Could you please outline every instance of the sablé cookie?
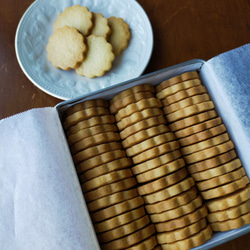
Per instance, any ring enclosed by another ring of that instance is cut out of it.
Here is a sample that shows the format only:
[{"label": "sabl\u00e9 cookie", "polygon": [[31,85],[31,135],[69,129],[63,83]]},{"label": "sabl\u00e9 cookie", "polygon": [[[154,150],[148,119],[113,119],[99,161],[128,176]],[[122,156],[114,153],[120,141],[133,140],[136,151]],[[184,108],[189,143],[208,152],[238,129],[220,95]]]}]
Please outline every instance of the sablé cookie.
[{"label": "sabl\u00e9 cookie", "polygon": [[47,52],[47,56],[48,60],[52,63],[54,67],[64,70],[69,70],[77,67],[85,58],[85,54],[87,47],[85,43],[85,39],[82,34],[79,33],[77,29],[71,27],[65,26],[56,30],[49,38],[48,44],[46,48]]},{"label": "sabl\u00e9 cookie", "polygon": [[129,41],[131,37],[130,29],[128,24],[124,21],[124,19],[113,16],[108,18],[108,23],[110,27],[111,31],[111,33],[108,40],[112,45],[114,54],[117,56],[123,51],[127,48]]},{"label": "sabl\u00e9 cookie", "polygon": [[115,57],[112,51],[112,47],[110,43],[108,43],[106,39],[103,37],[98,37],[94,35],[89,35],[91,36],[86,37],[86,43],[88,48],[85,59],[75,70],[78,75],[82,75],[91,78],[98,77],[104,75],[106,71],[108,71],[111,69],[113,61],[114,61]]},{"label": "sabl\u00e9 cookie", "polygon": [[91,29],[93,25],[92,19],[92,14],[86,6],[74,5],[75,6],[70,6],[68,7],[62,12],[57,16],[57,18],[54,23],[53,26],[55,30],[62,27],[67,26],[73,27],[75,28],[85,36],[89,34]]},{"label": "sabl\u00e9 cookie", "polygon": [[100,13],[98,13],[92,12],[93,18],[93,26],[91,30],[91,34],[95,35],[96,36],[100,36],[105,38],[106,39],[107,39],[111,32],[111,30],[109,26],[107,18],[106,18]]}]

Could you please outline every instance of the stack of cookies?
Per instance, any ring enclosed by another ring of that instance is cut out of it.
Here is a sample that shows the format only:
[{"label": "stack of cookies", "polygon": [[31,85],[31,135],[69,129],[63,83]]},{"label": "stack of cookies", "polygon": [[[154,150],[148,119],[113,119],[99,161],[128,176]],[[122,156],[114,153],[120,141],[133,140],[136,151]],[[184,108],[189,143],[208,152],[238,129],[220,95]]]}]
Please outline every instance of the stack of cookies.
[{"label": "stack of cookies", "polygon": [[100,13],[91,12],[86,6],[74,5],[68,7],[58,15],[53,25],[54,31],[50,37],[47,45],[48,59],[54,67],[64,70],[69,70],[74,69],[78,75],[86,76],[90,78],[102,76],[106,72],[111,69],[114,58],[127,48],[131,35],[129,25],[121,18],[113,16],[106,18]]},{"label": "stack of cookies", "polygon": [[208,201],[207,203],[209,211],[208,220],[211,226],[214,231],[224,231],[240,227],[246,224],[250,223],[250,193],[249,180],[242,165],[240,160],[237,156],[233,143],[221,119],[217,114],[213,102],[210,98],[205,88],[201,83],[199,76],[196,72],[187,72],[179,76],[174,77],[161,83],[156,87],[157,97],[162,101],[163,107],[163,111],[169,124],[170,130],[174,132],[180,144],[183,157],[187,164],[188,171],[194,179],[197,187],[204,200]]},{"label": "stack of cookies", "polygon": [[158,244],[155,235],[155,228],[145,211],[143,198],[139,195],[136,187],[137,183],[135,178],[131,170],[132,163],[131,159],[127,157],[121,143],[114,116],[110,114],[108,101],[102,100],[89,100],[75,105],[71,107],[66,111],[63,125],[66,132],[68,141],[87,205],[102,249],[122,249],[130,247],[130,249],[153,249]]},{"label": "stack of cookies", "polygon": [[211,237],[212,231],[206,221],[207,209],[201,197],[198,193],[193,178],[189,176],[181,153],[179,144],[175,137],[174,133],[170,132],[163,114],[161,101],[155,97],[155,88],[146,84],[133,87],[118,94],[110,102],[110,110],[115,116],[122,141],[122,145],[126,150],[126,154],[131,157],[134,165],[132,169],[138,183],[138,192],[144,199],[146,209],[150,216],[151,221],[155,224],[158,243],[161,244],[162,249],[188,249],[202,244]]}]

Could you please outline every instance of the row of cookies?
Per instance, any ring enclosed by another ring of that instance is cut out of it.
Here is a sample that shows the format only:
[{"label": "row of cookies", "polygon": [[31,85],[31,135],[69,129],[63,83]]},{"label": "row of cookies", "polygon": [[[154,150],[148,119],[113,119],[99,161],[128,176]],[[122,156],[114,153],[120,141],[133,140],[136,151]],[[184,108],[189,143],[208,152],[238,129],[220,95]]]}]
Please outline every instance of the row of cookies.
[{"label": "row of cookies", "polygon": [[206,220],[207,213],[207,209],[195,186],[195,183],[192,177],[188,175],[185,162],[180,151],[180,146],[173,132],[169,131],[162,109],[161,101],[155,97],[155,88],[149,85],[145,84],[144,85],[136,86],[120,93],[111,99],[110,104],[110,110],[115,116],[122,142],[128,156],[132,158],[133,164],[132,170],[138,183],[138,192],[143,197],[146,209],[152,222],[155,226],[157,232],[156,236],[159,243],[163,249],[189,249],[202,244],[211,237],[212,231]]},{"label": "row of cookies", "polygon": [[157,249],[157,240],[155,236],[155,228],[145,210],[143,198],[138,193],[136,180],[131,170],[132,164],[131,159],[127,157],[121,143],[114,116],[109,113],[109,102],[102,100],[91,100],[71,106],[66,112],[63,126],[66,132],[68,141],[87,205],[100,245],[102,249]]},{"label": "row of cookies", "polygon": [[54,31],[52,35],[50,36],[47,47],[48,59],[55,67],[65,70],[75,69],[76,73],[90,78],[104,75],[104,73],[111,69],[115,56],[118,56],[121,52],[127,48],[131,35],[129,26],[123,19],[114,16],[106,18],[100,13],[91,12],[86,6],[75,5],[66,8],[65,10],[58,15],[53,25]]},{"label": "row of cookies", "polygon": [[156,87],[156,96],[162,101],[163,107],[163,111],[169,124],[170,130],[174,132],[181,146],[181,151],[185,161],[188,164],[187,169],[194,179],[197,187],[204,200],[205,200],[209,210],[208,219],[213,230],[216,231],[224,231],[237,228],[250,223],[250,191],[249,180],[234,147],[234,144],[231,139],[222,120],[218,115],[215,109],[214,104],[202,83],[197,72],[187,72],[183,74],[165,81],[160,84]]}]

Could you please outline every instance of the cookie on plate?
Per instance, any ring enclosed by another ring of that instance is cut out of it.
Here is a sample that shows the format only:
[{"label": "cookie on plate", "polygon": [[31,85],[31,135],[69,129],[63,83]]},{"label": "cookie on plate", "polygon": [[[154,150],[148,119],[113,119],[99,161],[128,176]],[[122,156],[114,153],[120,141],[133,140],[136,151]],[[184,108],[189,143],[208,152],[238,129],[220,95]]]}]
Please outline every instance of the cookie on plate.
[{"label": "cookie on plate", "polygon": [[112,65],[113,60],[114,61],[115,57],[112,51],[112,47],[110,43],[108,43],[104,37],[98,37],[94,35],[89,35],[86,39],[88,50],[86,54],[86,58],[85,59],[78,68],[75,69],[77,74],[92,78],[104,75],[105,72],[111,69]]},{"label": "cookie on plate", "polygon": [[54,31],[54,33],[50,36],[49,41],[47,47],[47,56],[49,61],[57,68],[65,70],[69,70],[76,67],[84,60],[85,56],[85,52],[87,49],[84,39],[83,35],[79,33],[77,29],[67,26],[62,27],[64,28],[60,28]]}]

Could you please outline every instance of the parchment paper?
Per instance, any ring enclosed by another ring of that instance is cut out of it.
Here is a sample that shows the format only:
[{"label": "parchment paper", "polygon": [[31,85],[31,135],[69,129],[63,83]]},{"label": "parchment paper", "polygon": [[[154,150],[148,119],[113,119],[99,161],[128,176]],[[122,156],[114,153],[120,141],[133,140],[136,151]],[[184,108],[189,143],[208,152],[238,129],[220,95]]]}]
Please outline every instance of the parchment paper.
[{"label": "parchment paper", "polygon": [[97,241],[81,191],[80,187],[69,152],[58,116],[55,108],[44,108],[31,110],[0,121],[0,250],[10,250],[23,249],[27,250],[52,249],[100,249]]}]

